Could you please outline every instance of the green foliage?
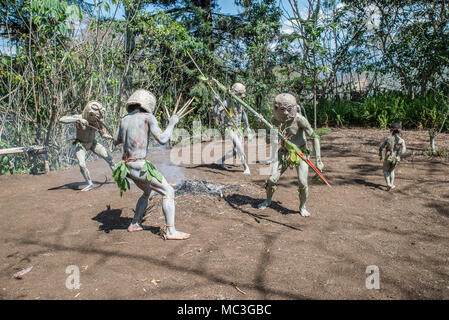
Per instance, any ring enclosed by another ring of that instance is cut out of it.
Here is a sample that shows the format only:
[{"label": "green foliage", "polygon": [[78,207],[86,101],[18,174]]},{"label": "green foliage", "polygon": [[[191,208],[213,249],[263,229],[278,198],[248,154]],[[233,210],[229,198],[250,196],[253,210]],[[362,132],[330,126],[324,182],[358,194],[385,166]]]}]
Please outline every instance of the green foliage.
[{"label": "green foliage", "polygon": [[[169,0],[146,1],[110,0],[92,2],[64,0],[0,1],[1,36],[7,37],[12,49],[0,54],[0,109],[3,146],[45,145],[49,151],[49,160],[52,168],[75,163],[73,148],[66,141],[74,136],[74,127],[57,125],[59,116],[80,113],[87,101],[94,99],[101,101],[107,108],[105,121],[115,128],[124,112],[124,103],[133,89],[142,88],[152,91],[157,98],[158,107],[155,116],[164,128],[166,117],[161,107],[166,104],[171,111],[179,93],[183,93],[183,102],[192,97],[197,97],[191,106],[197,107],[176,126],[190,130],[195,119],[207,126],[213,126],[210,110],[216,101],[209,87],[199,78],[200,74],[186,53],[191,54],[207,77],[215,77],[228,86],[237,81],[247,86],[246,102],[270,120],[274,95],[283,92],[291,92],[305,102],[309,115],[313,114],[312,99],[318,99],[317,118],[319,124],[333,126],[367,126],[384,128],[394,122],[401,122],[406,127],[440,128],[447,105],[447,73],[449,62],[448,12],[443,2],[417,1],[395,1],[378,11],[379,23],[373,30],[366,25],[370,8],[376,8],[376,0],[356,1],[311,0],[304,3],[306,10],[290,20],[293,33],[282,33],[282,8],[276,0],[235,0],[240,13],[233,15],[218,13],[217,1]],[[0,158],[0,173],[8,172],[10,160],[14,162],[15,172],[29,172],[29,156],[25,154]],[[372,75],[366,88],[359,88],[357,99],[339,100],[343,93],[354,94],[354,78],[368,70]],[[112,16],[116,4],[124,8],[126,17]],[[395,86],[388,84],[385,92],[381,76],[390,76]],[[151,13],[148,3],[170,10]],[[253,128],[260,126],[250,113],[249,120]],[[442,129],[448,130],[448,122]]]},{"label": "green foliage", "polygon": [[[9,160],[10,160],[8,156],[7,155],[1,156],[0,154],[0,175],[2,175],[9,174],[11,169]],[[0,141],[0,149],[7,148],[11,147],[6,143],[4,141]]]},{"label": "green foliage", "polygon": [[331,132],[331,129],[328,127],[320,127],[322,128],[317,128],[317,130],[315,130],[315,134],[317,134],[321,141],[321,138],[322,136],[327,134]]},{"label": "green foliage", "polygon": [[150,181],[154,178],[158,180],[161,184],[163,180],[163,177],[161,173],[157,170],[151,162],[147,161],[146,160],[143,166],[142,165],[141,171],[145,173],[146,175],[147,180]]},{"label": "green foliage", "polygon": [[[439,126],[447,109],[446,101],[441,95],[435,94],[429,94],[424,97],[416,97],[413,99],[404,94],[398,93],[385,93],[370,97],[358,102],[353,101],[341,100],[335,101],[325,100],[320,103],[317,108],[317,113],[318,123],[322,125],[343,126],[358,126],[386,128],[393,123],[400,121],[405,128],[416,128],[420,126],[427,128],[434,128]],[[312,107],[310,104],[306,106],[307,113],[311,112]],[[449,130],[449,124],[445,123],[444,130]]]},{"label": "green foliage", "polygon": [[[0,155],[0,175],[19,174],[27,174],[31,172],[31,169],[29,165],[30,155],[26,153],[22,153],[20,154]],[[8,143],[4,141],[0,141],[0,149],[12,148],[13,146]]]},{"label": "green foliage", "polygon": [[449,157],[449,148],[447,147],[443,147],[437,148],[432,152],[431,146],[424,151],[424,153],[425,155],[433,157],[440,157],[445,158]]},{"label": "green foliage", "polygon": [[130,189],[130,184],[127,178],[127,176],[130,172],[130,168],[128,164],[123,161],[121,161],[116,164],[114,169],[112,175],[120,190],[120,196],[122,197],[123,193]]}]

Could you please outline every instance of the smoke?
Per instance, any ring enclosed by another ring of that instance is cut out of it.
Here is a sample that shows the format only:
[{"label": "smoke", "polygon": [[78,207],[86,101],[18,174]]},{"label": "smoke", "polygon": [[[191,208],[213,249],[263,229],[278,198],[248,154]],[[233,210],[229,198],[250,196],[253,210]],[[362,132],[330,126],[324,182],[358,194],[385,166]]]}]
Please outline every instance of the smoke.
[{"label": "smoke", "polygon": [[161,172],[168,182],[170,184],[178,184],[185,180],[185,176],[182,168],[178,165],[171,163],[169,158],[167,158],[167,162],[155,162],[153,163],[157,169],[157,170]]},{"label": "smoke", "polygon": [[160,146],[156,147],[149,147],[147,159],[152,162],[158,171],[161,172],[170,185],[175,185],[179,184],[185,180],[185,175],[182,167],[178,165],[173,163],[170,159],[170,149],[166,146]]}]

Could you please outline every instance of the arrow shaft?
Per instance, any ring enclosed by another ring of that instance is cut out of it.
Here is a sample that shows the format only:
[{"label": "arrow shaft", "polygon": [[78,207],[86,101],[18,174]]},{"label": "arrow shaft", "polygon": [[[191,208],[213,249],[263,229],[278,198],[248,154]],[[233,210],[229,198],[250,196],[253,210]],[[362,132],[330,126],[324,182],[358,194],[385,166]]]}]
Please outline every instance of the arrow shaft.
[{"label": "arrow shaft", "polygon": [[[227,88],[214,78],[212,79],[218,87],[224,91],[229,95],[237,102],[244,106],[248,110],[254,114],[259,119],[270,129],[276,129],[272,124],[265,120],[263,116],[261,115],[240,98],[231,92],[228,92]],[[305,157],[305,156],[294,143],[293,143],[285,138],[287,137],[278,130],[277,129],[278,136],[282,139],[287,143],[294,148],[295,152],[312,168],[329,187],[331,186],[318,169],[312,164],[310,160]]]},{"label": "arrow shaft", "polygon": [[[219,88],[227,94],[235,101],[243,106],[252,113],[270,129],[277,129],[255,110],[244,101],[237,96],[233,93],[228,91],[227,87],[222,84],[216,79],[212,77],[212,79]],[[318,174],[329,187],[332,187],[316,167],[312,164],[310,160],[306,158],[296,145],[287,139],[285,135],[278,130],[276,130],[280,138],[284,140],[285,142],[290,144],[294,149],[297,154]],[[208,80],[206,82],[210,88],[214,93],[214,94],[218,96],[215,91],[212,87],[208,79],[201,70],[189,53],[187,52],[189,56],[203,77]],[[229,111],[225,108],[228,114],[229,116]],[[231,116],[231,120],[233,120]]]},{"label": "arrow shaft", "polygon": [[[321,173],[312,163],[303,153],[295,148],[296,153],[314,170],[326,184],[330,187],[332,187],[331,186]],[[294,147],[296,147],[295,145]]]}]

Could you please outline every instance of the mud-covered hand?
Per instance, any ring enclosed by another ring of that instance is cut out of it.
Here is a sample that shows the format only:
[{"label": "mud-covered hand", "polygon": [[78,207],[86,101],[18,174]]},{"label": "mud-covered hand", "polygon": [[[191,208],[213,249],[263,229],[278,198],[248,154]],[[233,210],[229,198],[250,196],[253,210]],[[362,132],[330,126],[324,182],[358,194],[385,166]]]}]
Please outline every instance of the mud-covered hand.
[{"label": "mud-covered hand", "polygon": [[245,135],[247,136],[248,140],[248,141],[252,141],[254,137],[253,130],[249,127],[247,127],[245,131]]},{"label": "mud-covered hand", "polygon": [[171,116],[169,120],[169,123],[175,125],[179,122],[179,118],[178,115],[175,114]]},{"label": "mud-covered hand", "polygon": [[188,114],[192,112],[196,107],[196,106],[189,109],[188,109],[191,104],[194,100],[194,97],[190,98],[182,107],[178,109],[179,104],[181,97],[181,95],[180,95],[173,111],[173,115],[172,113],[171,117],[166,106],[164,106],[166,112],[170,122],[176,124],[177,122]]},{"label": "mud-covered hand", "polygon": [[79,129],[84,129],[82,130],[86,129],[89,124],[89,122],[85,119],[78,119],[76,122],[76,127]]},{"label": "mud-covered hand", "polygon": [[263,120],[264,120],[263,116],[259,114],[255,114],[255,118],[258,123],[262,124],[264,123]]},{"label": "mud-covered hand", "polygon": [[102,135],[102,138],[112,140],[114,140],[114,138],[110,135],[106,133]]}]

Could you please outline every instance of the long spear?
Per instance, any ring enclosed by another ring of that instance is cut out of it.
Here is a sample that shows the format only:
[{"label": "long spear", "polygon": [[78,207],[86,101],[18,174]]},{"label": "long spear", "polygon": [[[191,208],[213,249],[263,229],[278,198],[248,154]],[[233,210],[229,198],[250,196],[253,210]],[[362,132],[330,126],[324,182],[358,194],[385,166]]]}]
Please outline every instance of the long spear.
[{"label": "long spear", "polygon": [[207,78],[201,70],[193,58],[187,50],[187,53],[190,58],[194,64],[195,66],[201,74],[201,80],[202,80],[206,79],[206,83],[211,90],[214,94],[216,98],[219,102],[220,104],[226,112],[227,115],[233,124],[234,128],[243,136],[243,134],[240,127],[238,126],[237,125],[225,104],[220,98],[220,97],[213,88],[211,84],[207,79]]},{"label": "long spear", "polygon": [[[301,159],[307,163],[318,175],[330,188],[331,186],[321,173],[313,164],[300,150],[297,145],[287,139],[285,135],[281,133],[278,129],[269,122],[261,115],[245,102],[236,95],[228,90],[227,87],[220,83],[219,81],[212,77],[212,79],[221,90],[222,90],[232,98],[238,103],[242,105],[253,114],[269,128],[276,131],[283,141],[299,155]],[[218,96],[212,86],[208,78],[204,74],[199,67],[188,51],[186,52],[202,76],[198,77],[207,84],[214,94]]]},{"label": "long spear", "polygon": [[[303,160],[311,167],[330,188],[331,186],[321,173],[312,163],[300,150],[297,145],[287,139],[285,135],[280,132],[277,128],[270,123],[261,115],[251,107],[247,103],[231,92],[227,90],[227,88],[217,80],[213,77],[212,79],[218,87],[229,95],[238,103],[242,105],[251,112],[261,121],[269,128],[273,130],[275,129],[278,133],[278,134],[284,142],[286,144],[296,152],[301,158]],[[204,79],[202,78],[201,80],[206,81],[209,79]]]},{"label": "long spear", "polygon": [[280,132],[277,128],[270,123],[261,115],[251,107],[247,103],[231,92],[228,91],[226,87],[213,77],[212,79],[218,87],[229,95],[238,103],[242,105],[251,112],[261,121],[269,128],[273,130],[275,129],[278,133],[278,134],[284,142],[286,144],[296,152],[301,158],[303,160],[311,167],[330,188],[331,186],[321,173],[312,163],[300,150],[297,145],[287,139],[285,135]]}]

